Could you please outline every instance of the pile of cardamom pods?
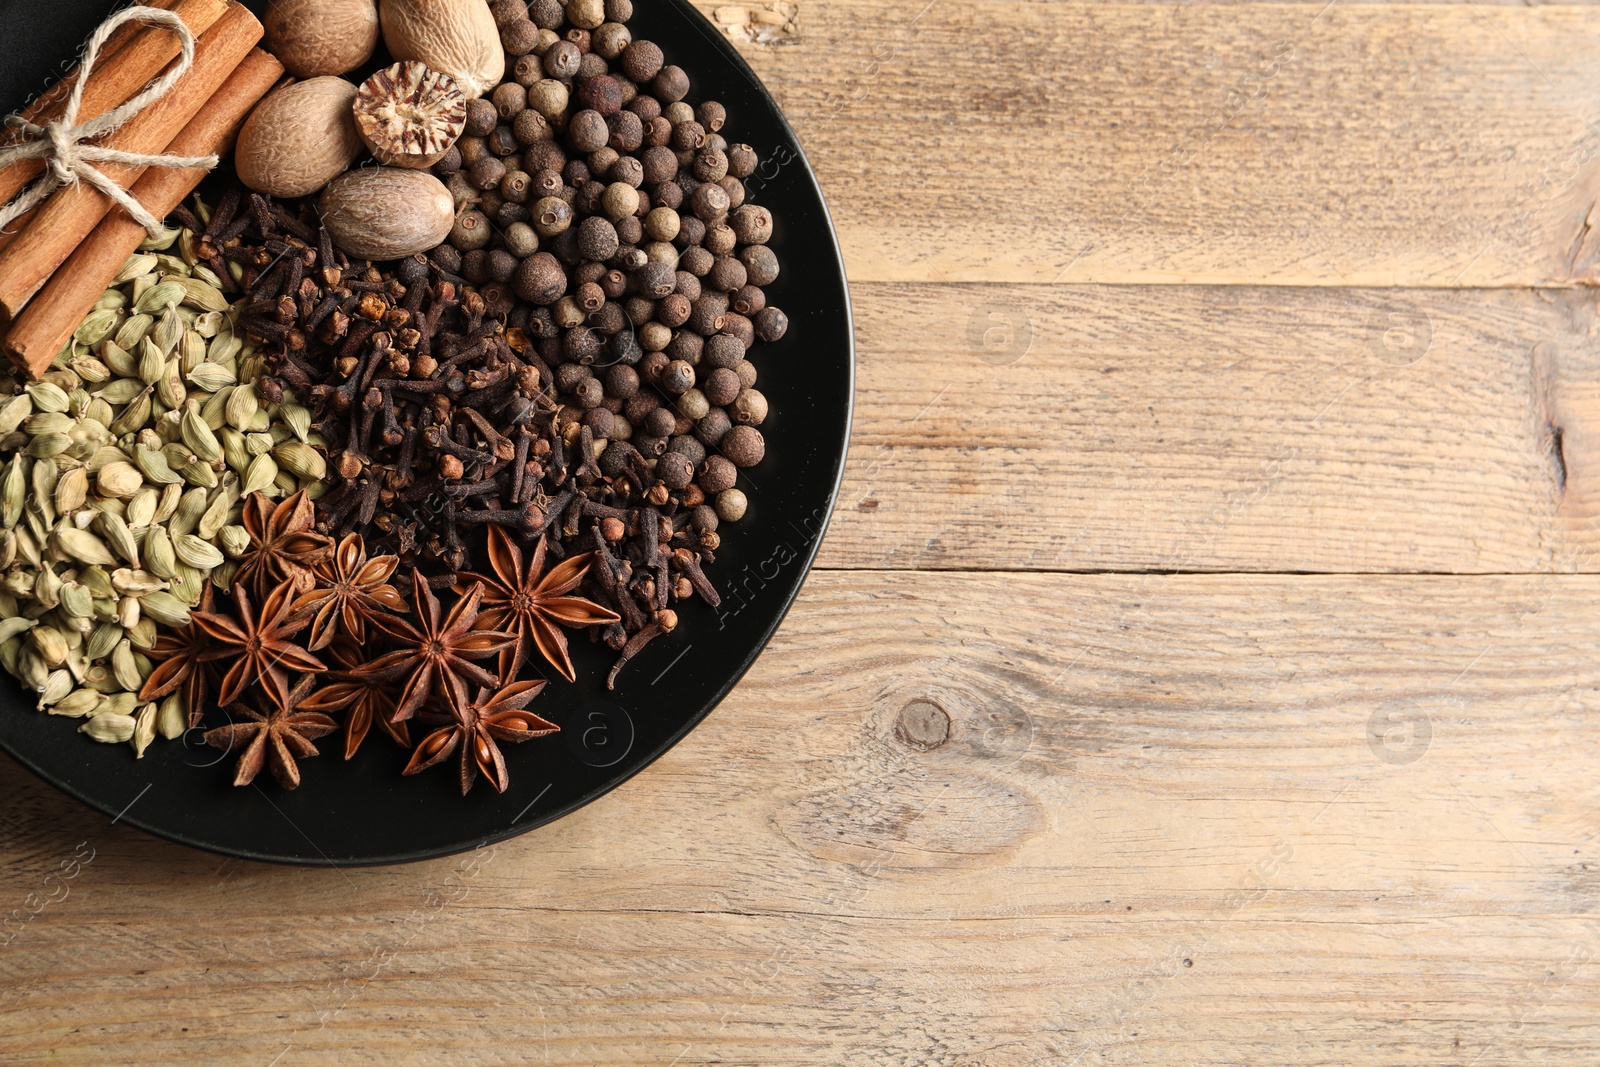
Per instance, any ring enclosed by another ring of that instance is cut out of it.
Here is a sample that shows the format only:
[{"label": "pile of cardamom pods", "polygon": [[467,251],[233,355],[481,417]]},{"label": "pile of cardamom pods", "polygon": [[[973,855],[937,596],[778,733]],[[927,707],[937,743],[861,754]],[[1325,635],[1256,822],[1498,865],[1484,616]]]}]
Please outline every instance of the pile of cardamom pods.
[{"label": "pile of cardamom pods", "polygon": [[240,522],[242,499],[256,490],[276,499],[303,488],[319,496],[326,471],[307,409],[288,393],[280,404],[264,403],[256,387],[263,364],[236,326],[241,308],[230,306],[216,275],[197,259],[193,232],[173,229],[142,244],[39,382],[28,383],[15,371],[0,372],[0,665],[38,695],[39,709],[84,720],[79,730],[99,742],[130,741],[139,756],[157,735],[175,738],[189,725],[178,694],[142,704],[136,695],[154,667],[147,655],[160,627],[183,627],[211,584],[226,590],[251,537]]}]

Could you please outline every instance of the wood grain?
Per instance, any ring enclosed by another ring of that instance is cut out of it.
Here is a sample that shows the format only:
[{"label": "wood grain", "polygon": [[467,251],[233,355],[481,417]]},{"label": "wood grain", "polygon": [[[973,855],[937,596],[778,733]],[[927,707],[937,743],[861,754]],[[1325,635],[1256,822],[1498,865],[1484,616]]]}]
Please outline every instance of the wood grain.
[{"label": "wood grain", "polygon": [[1600,86],[1590,60],[1600,52],[1600,25],[1589,8],[1458,5],[1018,3],[1000,0],[807,0],[799,14],[801,30],[786,47],[742,46],[792,121],[829,197],[852,281],[1206,282],[1333,286],[1592,285],[1597,269],[1593,206],[1600,197]]},{"label": "wood grain", "polygon": [[[121,830],[12,771],[0,780],[0,902],[15,908],[81,840],[96,850],[64,898],[21,927],[0,954],[11,995],[0,1006],[0,1057],[7,1062],[279,1062],[1000,1064],[1289,1062],[1305,1064],[1591,1062],[1600,1049],[1600,924],[1593,918],[1600,850],[1588,815],[1600,798],[1591,761],[1573,758],[1600,743],[1600,579],[1589,577],[1064,576],[816,574],[776,642],[730,701],[650,772],[573,817],[477,856],[381,870],[287,870],[219,860]],[[950,717],[949,741],[925,753],[899,739],[895,721],[908,704],[932,701]]]},{"label": "wood grain", "polygon": [[1592,296],[1565,292],[1081,286],[855,285],[859,392],[848,471],[821,559],[830,567],[1511,572],[1596,569],[1600,399]]}]

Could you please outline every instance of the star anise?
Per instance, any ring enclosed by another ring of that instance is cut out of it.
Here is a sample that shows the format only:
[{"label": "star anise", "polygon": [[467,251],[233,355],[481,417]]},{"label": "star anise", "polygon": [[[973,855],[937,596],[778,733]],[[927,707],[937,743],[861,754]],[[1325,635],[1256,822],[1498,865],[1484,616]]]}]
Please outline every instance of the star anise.
[{"label": "star anise", "polygon": [[479,605],[484,588],[476,583],[456,603],[441,623],[441,606],[420,572],[413,572],[413,579],[417,626],[394,615],[375,614],[368,621],[403,646],[366,664],[359,673],[385,682],[406,678],[392,721],[405,723],[435,690],[445,688],[453,677],[483,686],[495,686],[499,681],[496,675],[469,661],[485,658],[513,645],[515,638],[512,634],[478,628]]},{"label": "star anise", "polygon": [[392,721],[395,703],[388,683],[376,677],[362,674],[359,670],[366,661],[366,653],[356,644],[342,637],[332,645],[331,655],[339,669],[330,675],[329,683],[314,693],[299,706],[304,710],[333,714],[345,710],[345,759],[351,758],[361,745],[371,726],[375,723],[404,748],[412,748],[407,723]]},{"label": "star anise", "polygon": [[465,572],[458,576],[464,582],[479,582],[484,590],[480,621],[486,626],[515,634],[515,646],[502,652],[499,665],[502,677],[514,677],[527,655],[530,642],[565,679],[572,682],[576,676],[569,657],[567,637],[558,626],[576,627],[617,622],[621,616],[582,597],[568,595],[583,580],[592,562],[592,553],[573,556],[543,574],[547,542],[541,536],[526,567],[520,546],[500,525],[489,529],[488,554],[495,577]]},{"label": "star anise", "polygon": [[294,618],[291,613],[294,589],[287,580],[270,591],[257,616],[244,585],[236,584],[233,590],[234,614],[191,612],[191,620],[212,639],[213,645],[199,656],[203,662],[229,658],[234,659],[219,685],[218,702],[225,705],[236,701],[248,685],[258,680],[273,699],[283,699],[289,690],[288,672],[320,673],[326,669],[323,663],[290,639],[310,622],[309,617]]},{"label": "star anise", "polygon": [[[197,726],[202,719],[209,686],[214,680],[215,666],[205,659],[205,653],[213,649],[211,637],[192,621],[184,627],[175,630],[161,629],[153,645],[143,653],[157,665],[139,691],[138,699],[142,703],[156,701],[182,688],[182,698],[189,727]],[[213,585],[206,583],[198,610],[209,613],[213,608]]]},{"label": "star anise", "polygon": [[203,737],[208,745],[231,750],[243,748],[237,763],[233,784],[241,787],[253,781],[265,765],[270,767],[276,780],[286,789],[295,789],[301,781],[296,758],[305,759],[319,754],[313,741],[335,730],[338,724],[325,714],[300,709],[316,679],[309,675],[302,678],[291,691],[276,695],[263,689],[257,697],[261,710],[240,702],[227,705],[228,714],[244,719],[206,732]]},{"label": "star anise", "polygon": [[317,650],[327,647],[340,632],[359,645],[366,637],[365,619],[375,612],[403,613],[409,610],[399,592],[388,582],[399,562],[398,556],[388,555],[368,559],[363,538],[358,533],[351,533],[341,540],[325,559],[312,566],[316,584],[297,598],[292,608],[294,614],[315,613],[307,648]]},{"label": "star anise", "polygon": [[260,599],[264,599],[273,587],[284,581],[290,582],[297,593],[310,589],[315,582],[314,566],[331,554],[332,539],[313,530],[314,505],[303,489],[275,505],[264,493],[256,492],[245,499],[242,522],[251,539],[247,550],[240,557],[234,581],[245,586]]},{"label": "star anise", "polygon": [[558,726],[525,709],[527,703],[545,687],[545,680],[515,682],[496,691],[481,687],[473,698],[468,699],[466,685],[457,677],[452,677],[447,691],[453,722],[432,732],[420,742],[403,772],[407,775],[418,773],[458,753],[461,793],[466,795],[480,770],[498,792],[504,792],[510,782],[503,755],[496,741],[516,743],[558,732]]}]

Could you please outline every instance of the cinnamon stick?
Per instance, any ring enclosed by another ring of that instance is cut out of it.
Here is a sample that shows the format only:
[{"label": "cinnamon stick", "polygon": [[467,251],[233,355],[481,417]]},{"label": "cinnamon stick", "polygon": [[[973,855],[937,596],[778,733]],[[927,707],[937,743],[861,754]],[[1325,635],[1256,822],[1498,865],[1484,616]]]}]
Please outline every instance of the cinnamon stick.
[{"label": "cinnamon stick", "polygon": [[[264,33],[261,25],[245,6],[233,1],[221,19],[197,41],[193,66],[164,97],[147,107],[104,140],[107,146],[140,154],[159,153],[204,106]],[[0,314],[9,323],[114,205],[112,200],[100,191],[82,182],[56,190],[36,213],[25,230],[0,253]],[[129,164],[105,163],[98,168],[110,179],[126,189],[135,183],[146,168]]]},{"label": "cinnamon stick", "polygon": [[[139,224],[119,210],[101,223],[22,312],[5,339],[12,360],[34,380],[41,376],[147,234]],[[169,154],[190,156],[227,153],[240,126],[254,106],[283,75],[283,67],[273,56],[253,48],[203,109],[167,146]],[[179,205],[208,172],[200,168],[150,168],[130,191],[155,216],[163,217]]]},{"label": "cinnamon stick", "polygon": [[[109,54],[103,50],[81,96],[78,121],[88,121],[127,101],[165,68],[180,52],[180,40],[170,29],[129,23],[120,28],[107,45],[123,39],[122,46]],[[163,0],[145,5],[172,9],[198,38],[211,28],[227,9],[226,0]],[[60,117],[77,75],[76,70],[50,88],[21,113],[24,119],[41,126]],[[0,170],[0,205],[8,202],[46,168],[42,160],[27,160]]]}]

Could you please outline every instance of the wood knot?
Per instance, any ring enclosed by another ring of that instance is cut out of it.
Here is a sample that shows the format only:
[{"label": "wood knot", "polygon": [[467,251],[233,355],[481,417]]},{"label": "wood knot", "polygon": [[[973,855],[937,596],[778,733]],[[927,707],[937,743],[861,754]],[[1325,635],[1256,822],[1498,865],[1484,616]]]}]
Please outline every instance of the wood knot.
[{"label": "wood knot", "polygon": [[895,727],[895,734],[898,739],[916,751],[925,752],[942,745],[948,740],[951,720],[947,712],[937,704],[924,698],[909,702],[900,712]]}]

